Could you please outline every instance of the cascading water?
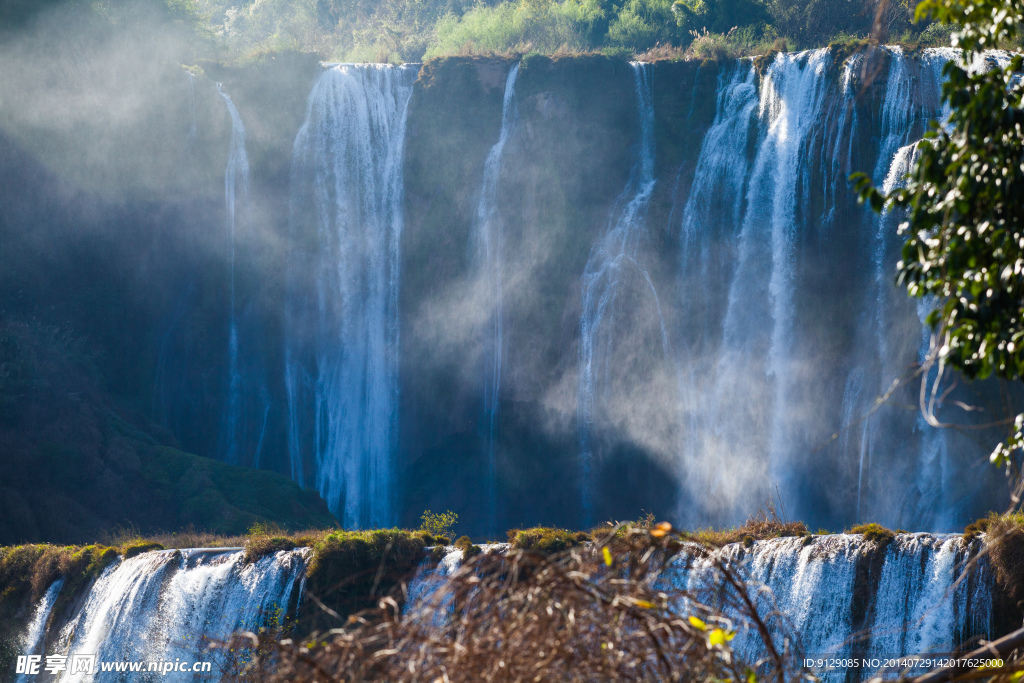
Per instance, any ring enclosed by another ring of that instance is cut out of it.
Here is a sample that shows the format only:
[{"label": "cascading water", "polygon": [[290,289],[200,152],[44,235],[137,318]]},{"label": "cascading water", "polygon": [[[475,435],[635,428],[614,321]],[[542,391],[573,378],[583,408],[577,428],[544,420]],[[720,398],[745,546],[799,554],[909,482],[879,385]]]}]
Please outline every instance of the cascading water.
[{"label": "cascading water", "polygon": [[305,483],[307,456],[312,455],[316,485],[331,509],[348,528],[385,526],[395,523],[394,462],[397,417],[399,317],[398,312],[400,238],[403,224],[403,158],[407,108],[417,68],[346,64],[327,67],[318,78],[309,97],[306,119],[296,138],[293,151],[291,213],[292,248],[286,309],[285,380],[288,398],[288,440],[292,477]]},{"label": "cascading water", "polygon": [[[57,579],[48,588],[36,607],[21,645],[20,654],[27,655],[42,654],[49,618],[64,583],[64,579]],[[16,679],[16,683],[25,683],[30,680],[27,674],[20,674]]]},{"label": "cascading water", "polygon": [[[228,109],[232,125],[227,166],[225,172],[225,196],[227,219],[227,236],[229,279],[228,396],[225,419],[225,461],[232,463],[238,463],[238,431],[242,397],[242,379],[239,367],[239,350],[238,327],[235,296],[235,270],[236,236],[240,213],[242,222],[247,220],[249,185],[249,166],[245,148],[245,129],[238,111],[230,97],[218,83],[217,88]],[[238,192],[240,184],[242,212],[238,210]]]},{"label": "cascading water", "polygon": [[[856,417],[845,406],[856,406],[855,411],[866,415],[857,428],[860,453],[850,453],[850,439],[844,442],[842,451],[850,457],[856,455],[858,463],[857,513],[859,518],[871,476],[872,454],[887,451],[884,429],[870,412],[874,401],[888,390],[893,381],[905,374],[907,355],[894,332],[906,316],[906,303],[894,286],[892,275],[898,254],[897,220],[887,213],[876,219],[872,247],[873,295],[861,318],[861,326],[869,329],[876,355],[851,371],[847,395],[844,399],[844,417],[852,425]],[[921,83],[915,88],[915,78],[901,47],[888,48],[891,58],[881,119],[881,141],[872,180],[886,192],[894,190],[912,166],[914,144],[907,144],[923,133],[924,123],[940,114],[938,92],[941,85],[941,67],[946,61],[939,55],[927,54],[919,68]],[[918,508],[911,513],[917,522],[926,528],[948,528],[948,521],[935,519],[927,510]],[[944,449],[943,435],[924,429],[920,447],[929,453]],[[921,467],[919,479],[937,475],[935,467]],[[870,393],[864,394],[864,376],[869,369],[871,373]],[[940,489],[928,494],[947,500]]]},{"label": "cascading water", "polygon": [[[765,372],[774,382],[772,418],[769,423],[768,472],[772,479],[780,484],[784,493],[790,493],[789,477],[794,474],[789,452],[793,446],[791,432],[798,428],[788,410],[792,383],[797,381],[793,352],[795,276],[794,269],[796,232],[795,227],[798,203],[807,200],[799,194],[802,183],[797,170],[806,168],[809,142],[821,124],[818,117],[824,109],[825,73],[831,59],[826,49],[805,55],[780,55],[769,69],[762,84],[760,117],[767,130],[756,155],[746,203],[757,210],[748,210],[740,237],[740,258],[725,319],[724,337],[726,349],[747,348],[750,320],[738,317],[748,310],[749,301],[734,309],[733,305],[740,297],[751,298],[751,285],[764,285],[763,259],[757,259],[755,249],[767,242],[771,256],[767,287],[771,316],[771,333]],[[735,361],[729,358],[721,367]]]},{"label": "cascading water", "polygon": [[[443,547],[444,554],[439,561],[432,558],[424,559],[408,586],[406,603],[403,610],[405,618],[428,620],[432,626],[445,627],[455,610],[454,596],[446,589],[446,579],[462,565],[464,554],[462,550],[452,546]],[[480,544],[480,551],[485,554],[506,554],[511,548],[510,543]]]},{"label": "cascading water", "polygon": [[[257,631],[260,627],[282,625],[301,597],[298,591],[305,572],[309,549],[282,551],[249,564],[243,563],[241,549],[195,549],[148,552],[129,559],[121,559],[102,573],[65,624],[42,624],[45,633],[38,640],[47,644],[47,654],[96,654],[98,662],[218,661],[211,669],[217,672],[226,651],[205,649],[209,643],[226,642],[235,632],[243,630]],[[59,680],[69,683],[92,679],[81,672],[72,672],[69,666]],[[49,590],[55,594],[61,587],[57,584]],[[210,676],[197,673],[196,681]],[[189,679],[182,672],[176,680]]]},{"label": "cascading water", "polygon": [[[705,399],[715,380],[705,369],[711,364],[696,360],[710,358],[717,346],[717,330],[722,326],[721,308],[712,304],[725,295],[735,257],[735,240],[742,215],[747,177],[747,149],[758,103],[755,68],[741,61],[731,72],[725,71],[719,74],[718,98],[715,118],[702,143],[693,184],[683,215],[680,239],[682,284],[679,303],[685,310],[686,322],[681,349],[692,360],[681,364],[680,398],[683,412],[684,440],[681,446],[687,473],[679,475],[682,482],[710,484],[715,492],[742,491],[743,485],[725,487],[711,484],[717,472],[730,470],[728,456],[746,449],[720,449],[713,443],[716,435]],[[711,451],[718,459],[718,467],[705,469],[700,466],[699,454]],[[698,284],[707,293],[706,297],[692,296],[690,290]],[[716,232],[704,228],[707,218],[716,216]],[[692,269],[700,269],[699,276],[692,279]],[[733,500],[723,500],[722,504],[731,508]]]},{"label": "cascading water", "polygon": [[515,96],[515,87],[520,65],[516,63],[508,73],[504,92],[501,128],[498,141],[492,146],[485,163],[482,188],[478,205],[474,236],[477,262],[480,270],[480,281],[487,295],[491,314],[486,326],[483,359],[483,406],[486,434],[487,480],[488,503],[487,528],[493,533],[497,531],[496,458],[497,422],[500,403],[501,380],[504,349],[503,324],[502,238],[497,200],[504,148],[518,119],[518,111]]},{"label": "cascading water", "polygon": [[648,72],[649,65],[633,61],[632,68],[639,122],[639,151],[626,187],[615,201],[606,232],[592,249],[583,274],[580,326],[579,374],[577,388],[577,429],[580,451],[583,515],[585,524],[592,524],[595,447],[593,440],[593,426],[601,408],[602,391],[607,390],[609,369],[612,361],[617,299],[622,295],[624,274],[628,269],[637,271],[653,296],[660,321],[663,350],[668,355],[668,340],[656,293],[646,270],[638,261],[639,245],[646,235],[646,214],[648,204],[656,183],[654,175],[654,114],[651,85]]},{"label": "cascading water", "polygon": [[919,359],[920,322],[913,305],[893,284],[899,241],[896,216],[876,216],[857,206],[847,178],[853,170],[869,168],[876,183],[891,191],[909,168],[909,143],[920,138],[929,120],[941,117],[941,72],[952,51],[928,50],[911,60],[898,46],[862,54],[836,65],[828,49],[777,56],[759,80],[751,63],[731,64],[720,71],[715,117],[703,140],[680,228],[678,344],[682,435],[677,473],[680,483],[679,518],[689,525],[739,523],[776,490],[794,516],[830,525],[860,519],[863,510],[889,525],[948,530],[969,513],[957,507],[975,499],[967,481],[950,486],[954,472],[948,434],[938,433],[895,405],[912,402],[905,389],[886,405],[877,402]]},{"label": "cascading water", "polygon": [[[754,105],[752,88],[738,82],[738,74],[728,89],[736,93],[719,99],[719,112],[702,148],[698,178],[684,217],[683,243],[702,243],[720,251],[712,266],[736,262],[727,288],[725,311],[717,339],[697,347],[713,358],[714,375],[702,383],[710,397],[701,393],[683,399],[700,406],[687,422],[697,428],[688,438],[684,466],[689,490],[719,509],[706,511],[714,516],[736,512],[735,495],[764,499],[766,482],[773,480],[788,494],[787,478],[793,473],[789,458],[793,431],[799,429],[789,409],[791,385],[799,376],[793,361],[795,253],[798,214],[803,211],[813,144],[822,134],[830,58],[828,49],[806,53],[778,55],[761,81],[756,116],[760,129],[755,156],[747,176],[745,157],[746,135]],[[691,267],[708,268],[706,254],[684,248],[684,283],[704,283],[692,276]],[[714,207],[696,193],[705,194],[701,173],[707,173],[721,193]],[[684,366],[707,365],[710,358],[690,355],[683,359]],[[720,243],[738,228],[735,252]],[[720,225],[719,206],[728,207],[724,230]],[[717,291],[710,291],[705,299],[713,305]],[[701,373],[701,368],[688,369],[685,374]],[[743,482],[735,481],[741,471]]]}]

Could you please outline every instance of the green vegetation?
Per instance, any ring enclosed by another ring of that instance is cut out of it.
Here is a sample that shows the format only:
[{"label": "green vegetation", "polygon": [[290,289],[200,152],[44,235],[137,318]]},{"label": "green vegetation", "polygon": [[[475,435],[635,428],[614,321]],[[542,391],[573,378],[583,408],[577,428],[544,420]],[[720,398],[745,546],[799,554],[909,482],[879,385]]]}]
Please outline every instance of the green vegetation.
[{"label": "green vegetation", "polygon": [[847,533],[854,534],[861,534],[867,540],[876,543],[879,547],[883,547],[889,544],[895,539],[896,533],[884,527],[877,523],[868,523],[866,524],[858,525],[851,528]]},{"label": "green vegetation", "polygon": [[279,528],[260,523],[256,523],[250,529],[245,544],[244,562],[251,564],[266,556],[272,555],[279,551],[291,550],[300,545],[308,545],[308,543],[300,543],[285,535]]},{"label": "green vegetation", "polygon": [[586,532],[546,527],[535,527],[523,530],[513,529],[507,532],[508,541],[514,549],[535,551],[546,554],[558,553],[563,552],[571,548],[585,544],[592,540],[592,535]]},{"label": "green vegetation", "polygon": [[22,0],[5,7],[6,27],[20,27],[48,8],[59,7],[85,11],[114,26],[124,26],[142,16],[156,17],[191,33],[198,44],[236,60],[250,61],[285,52],[311,52],[335,61],[408,62],[448,55],[604,52],[675,58],[685,55],[703,59],[725,54],[760,54],[774,46],[817,47],[849,37],[866,38],[874,25],[884,40],[944,45],[949,36],[927,20],[914,24],[910,1],[846,0],[510,0],[242,0],[148,0],[144,3],[116,0],[93,3],[75,0],[28,3]]},{"label": "green vegetation", "polygon": [[[348,61],[413,61],[444,55],[505,54],[616,51],[639,54],[657,50],[649,56],[677,57],[692,46],[691,55],[700,58],[767,51],[772,45],[824,46],[838,37],[868,37],[879,9],[877,1],[817,0],[625,0],[618,4],[607,0],[391,0],[374,4],[366,0],[321,0],[317,3],[260,2],[238,7],[223,0],[200,0],[199,6],[209,19],[209,25],[235,54],[258,54],[283,49],[319,51],[332,59]],[[945,35],[929,33],[929,23],[913,24],[909,2],[887,2],[878,23],[888,38],[917,42],[942,39]]]},{"label": "green vegetation", "polygon": [[[862,199],[878,211],[888,208],[906,215],[898,230],[906,239],[897,268],[897,281],[913,297],[929,297],[934,303],[927,320],[933,331],[931,347],[921,372],[938,365],[930,391],[921,390],[921,410],[931,426],[941,426],[934,411],[940,401],[938,388],[947,367],[959,370],[967,379],[994,377],[1017,381],[1024,380],[1024,207],[1019,200],[1024,187],[1024,83],[1018,78],[1024,59],[1017,54],[1004,67],[992,63],[972,74],[953,60],[944,67],[943,99],[952,111],[947,126],[934,123],[917,149],[917,156],[903,187],[886,195],[874,188],[865,173],[853,176]],[[982,0],[962,5],[958,0],[923,0],[915,15],[952,28],[952,43],[963,50],[963,63],[970,64],[987,49],[1018,44],[1024,13],[1022,0]],[[1010,468],[1013,453],[1024,448],[1024,416],[1018,414],[1008,440],[993,449],[992,463]]]},{"label": "green vegetation", "polygon": [[[448,539],[454,535],[454,528],[458,522],[458,515],[450,510],[443,513],[434,513],[427,509],[421,517],[422,523],[420,529],[425,534],[431,538],[433,542],[428,542],[428,545],[440,544],[445,546],[448,542]],[[424,540],[428,540],[425,535]]]},{"label": "green vegetation", "polygon": [[473,544],[471,539],[465,535],[458,538],[454,544],[456,548],[462,551],[463,555],[463,560],[468,560],[480,554],[483,550],[477,545]]},{"label": "green vegetation", "polygon": [[148,541],[144,539],[138,539],[138,540],[126,545],[122,547],[122,551],[123,555],[126,559],[134,557],[143,553],[155,550],[164,550],[165,548],[162,544],[152,541]]}]

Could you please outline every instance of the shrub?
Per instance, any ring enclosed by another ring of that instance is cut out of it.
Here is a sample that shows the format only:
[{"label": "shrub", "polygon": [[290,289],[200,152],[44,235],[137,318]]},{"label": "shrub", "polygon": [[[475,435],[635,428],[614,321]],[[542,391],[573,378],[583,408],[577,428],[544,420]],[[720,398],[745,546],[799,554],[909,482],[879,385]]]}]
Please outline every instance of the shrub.
[{"label": "shrub", "polygon": [[523,53],[534,50],[549,54],[560,52],[580,52],[596,47],[595,39],[604,18],[601,10],[594,5],[575,2],[557,2],[533,4],[504,2],[494,6],[478,5],[461,16],[449,15],[439,20],[436,25],[436,37],[427,50],[424,57],[459,54],[500,54]]},{"label": "shrub", "polygon": [[276,536],[262,535],[250,537],[245,544],[245,551],[243,557],[243,562],[249,564],[253,563],[267,556],[285,550],[291,550],[297,547],[296,543],[293,539],[283,536]]},{"label": "shrub", "polygon": [[719,547],[733,543],[742,543],[747,547],[755,541],[773,538],[794,537],[802,537],[810,535],[804,522],[791,522],[780,519],[773,505],[767,504],[764,509],[753,515],[741,527],[725,530],[703,529],[685,534],[689,539],[710,547]]}]

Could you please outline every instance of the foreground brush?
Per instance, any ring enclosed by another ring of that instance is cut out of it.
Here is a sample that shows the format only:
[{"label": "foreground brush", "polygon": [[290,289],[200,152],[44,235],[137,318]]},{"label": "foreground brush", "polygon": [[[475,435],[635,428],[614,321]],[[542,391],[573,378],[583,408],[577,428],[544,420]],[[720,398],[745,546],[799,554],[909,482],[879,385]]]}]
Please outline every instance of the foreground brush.
[{"label": "foreground brush", "polygon": [[[480,554],[463,563],[429,596],[404,612],[395,597],[382,598],[377,609],[351,617],[346,625],[300,643],[244,633],[232,644],[236,652],[243,652],[227,679],[257,681],[434,681],[761,680],[792,680],[801,677],[795,654],[777,643],[790,643],[758,613],[758,593],[710,550],[663,524],[648,528],[611,528],[592,543],[553,556],[526,550]],[[678,585],[687,567],[700,565],[699,588]],[[755,661],[745,661],[740,652],[757,653]],[[672,563],[674,571],[662,573]]]}]

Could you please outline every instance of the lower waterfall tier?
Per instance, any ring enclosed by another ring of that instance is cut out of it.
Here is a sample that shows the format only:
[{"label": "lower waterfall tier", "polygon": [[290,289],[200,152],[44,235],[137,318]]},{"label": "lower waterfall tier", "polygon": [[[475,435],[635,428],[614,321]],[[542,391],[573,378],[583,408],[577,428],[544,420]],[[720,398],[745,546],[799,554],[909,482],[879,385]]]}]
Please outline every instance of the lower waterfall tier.
[{"label": "lower waterfall tier", "polygon": [[[219,676],[231,663],[228,649],[215,646],[229,642],[234,633],[284,625],[295,618],[305,579],[309,549],[282,551],[248,564],[243,561],[244,552],[239,547],[153,551],[117,561],[101,573],[88,590],[61,603],[62,580],[55,581],[35,607],[17,652],[21,657],[40,656],[39,675],[19,674],[17,683],[36,679],[68,682],[116,680],[115,671],[144,671],[153,676],[151,665],[166,678],[165,663],[174,666],[170,680],[209,680],[212,672]],[[148,674],[135,674],[124,680],[139,680]],[[47,672],[46,668],[51,661],[59,665]]]},{"label": "lower waterfall tier", "polygon": [[[1017,624],[1005,624],[1004,607],[988,560],[979,554],[983,541],[965,542],[961,536],[900,533],[888,545],[866,540],[862,535],[842,534],[780,538],[727,545],[709,558],[683,552],[662,572],[662,580],[673,593],[688,596],[679,603],[684,617],[690,600],[713,606],[719,601],[713,590],[714,560],[723,560],[746,579],[750,595],[780,648],[784,638],[791,638],[789,648],[805,660],[817,660],[825,666],[810,665],[824,681],[863,681],[886,668],[885,661],[921,655],[947,655],[971,649],[980,639],[991,640]],[[412,614],[425,605],[440,604],[434,623],[443,624],[453,606],[443,595],[445,577],[462,565],[463,551],[449,546],[440,562],[426,560],[409,587],[406,614]],[[763,644],[751,623],[740,623],[733,651],[746,662],[755,662],[766,655]],[[487,553],[508,553],[508,544],[480,546]]]}]

